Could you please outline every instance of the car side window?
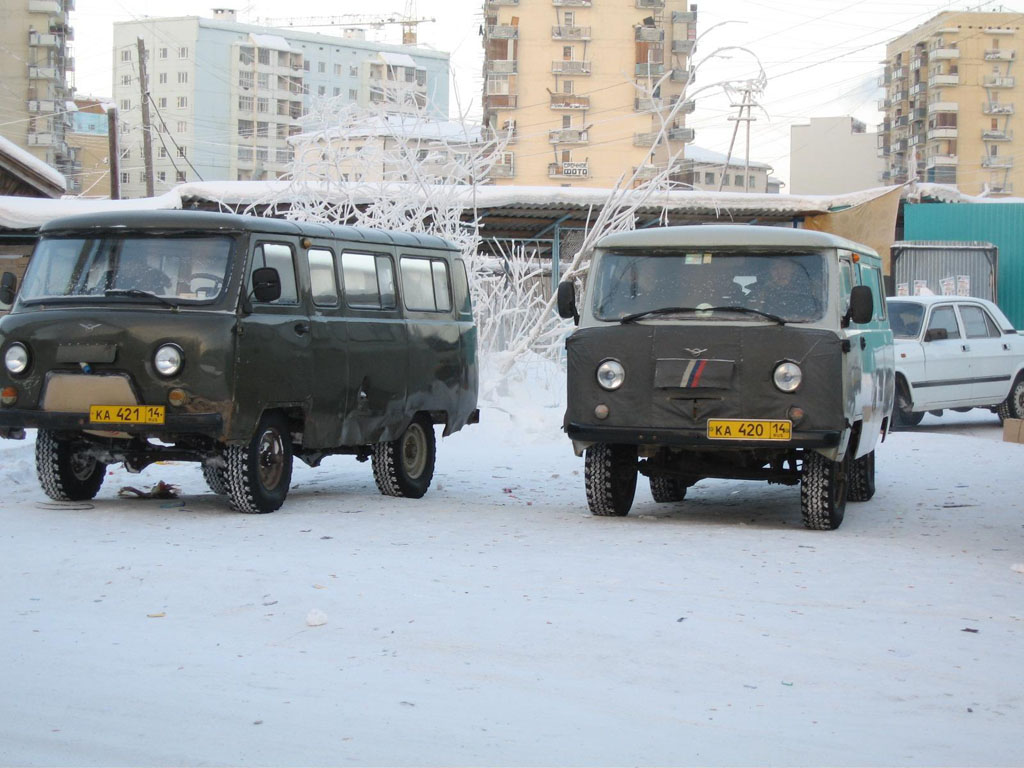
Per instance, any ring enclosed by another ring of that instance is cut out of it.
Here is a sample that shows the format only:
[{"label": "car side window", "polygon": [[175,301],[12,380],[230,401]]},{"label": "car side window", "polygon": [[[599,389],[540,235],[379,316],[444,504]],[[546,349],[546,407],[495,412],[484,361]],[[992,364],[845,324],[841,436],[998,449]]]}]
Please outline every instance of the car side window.
[{"label": "car side window", "polygon": [[384,255],[352,252],[343,252],[342,257],[342,272],[346,302],[351,308],[372,309],[392,309],[396,307],[396,297],[393,266],[390,258]]},{"label": "car side window", "polygon": [[959,339],[961,336],[953,307],[950,304],[934,308],[928,327],[928,331],[932,331],[938,329],[946,329],[948,339]]},{"label": "car side window", "polygon": [[258,243],[254,250],[248,283],[250,293],[252,283],[251,276],[254,270],[264,267],[271,267],[277,270],[281,284],[281,294],[278,299],[269,303],[276,305],[290,305],[298,303],[298,297],[293,250],[290,245],[283,243]]},{"label": "car side window", "polygon": [[959,309],[964,326],[966,338],[982,338],[997,337],[1001,335],[994,322],[985,310],[977,306],[962,305]]},{"label": "car side window", "polygon": [[339,297],[333,252],[327,249],[311,248],[307,251],[312,297],[314,305],[330,307],[338,305]]},{"label": "car side window", "polygon": [[443,261],[414,257],[402,257],[400,263],[406,308],[416,311],[449,311],[452,305],[447,263]]}]

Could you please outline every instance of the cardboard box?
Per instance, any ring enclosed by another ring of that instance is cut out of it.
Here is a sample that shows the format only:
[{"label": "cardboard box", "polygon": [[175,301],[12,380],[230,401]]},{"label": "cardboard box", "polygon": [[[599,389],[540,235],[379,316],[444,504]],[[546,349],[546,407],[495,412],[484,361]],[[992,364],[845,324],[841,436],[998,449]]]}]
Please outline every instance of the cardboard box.
[{"label": "cardboard box", "polygon": [[1024,420],[1020,419],[1005,419],[1003,425],[1003,442],[1011,442],[1020,443],[1024,442]]}]

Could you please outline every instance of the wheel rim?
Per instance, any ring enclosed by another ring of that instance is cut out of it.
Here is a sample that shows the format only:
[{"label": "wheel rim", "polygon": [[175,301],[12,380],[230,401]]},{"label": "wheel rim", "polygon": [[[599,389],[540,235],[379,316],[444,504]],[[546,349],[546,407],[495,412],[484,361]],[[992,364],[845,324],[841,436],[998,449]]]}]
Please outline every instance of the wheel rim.
[{"label": "wheel rim", "polygon": [[277,429],[269,428],[262,433],[259,444],[258,453],[258,473],[260,482],[263,487],[269,490],[275,489],[281,481],[285,467],[285,449],[282,435]]},{"label": "wheel rim", "polygon": [[403,470],[408,477],[415,478],[419,477],[425,469],[427,458],[427,443],[426,436],[421,425],[413,423],[406,431],[402,438],[400,446],[401,460]]},{"label": "wheel rim", "polygon": [[96,458],[80,453],[76,453],[71,456],[70,467],[72,472],[76,479],[83,481],[88,480],[95,471],[96,463]]}]

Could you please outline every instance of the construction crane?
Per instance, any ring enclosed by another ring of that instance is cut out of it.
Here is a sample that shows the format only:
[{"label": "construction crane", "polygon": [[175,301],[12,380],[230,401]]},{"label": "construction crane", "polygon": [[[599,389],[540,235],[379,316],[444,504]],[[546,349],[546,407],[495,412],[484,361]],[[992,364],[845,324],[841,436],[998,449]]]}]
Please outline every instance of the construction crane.
[{"label": "construction crane", "polygon": [[378,29],[386,25],[399,24],[402,28],[402,45],[415,45],[417,41],[417,24],[435,22],[436,18],[415,18],[415,13],[411,11],[415,4],[407,2],[405,14],[380,15],[376,14],[348,14],[336,16],[292,17],[257,18],[256,23],[262,26],[279,27],[322,27],[355,28],[368,27]]}]

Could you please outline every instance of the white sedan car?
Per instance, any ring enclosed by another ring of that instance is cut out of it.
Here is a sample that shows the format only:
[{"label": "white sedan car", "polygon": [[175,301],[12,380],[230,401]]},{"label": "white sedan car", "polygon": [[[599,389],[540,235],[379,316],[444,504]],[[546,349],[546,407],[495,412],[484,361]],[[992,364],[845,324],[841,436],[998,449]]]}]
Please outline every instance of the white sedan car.
[{"label": "white sedan car", "polygon": [[887,298],[890,323],[894,334],[896,371],[896,398],[893,417],[895,426],[917,425],[927,411],[939,416],[944,408],[965,411],[975,407],[989,408],[1001,418],[1024,418],[1024,339],[994,303],[980,298],[944,296],[913,296]]}]

